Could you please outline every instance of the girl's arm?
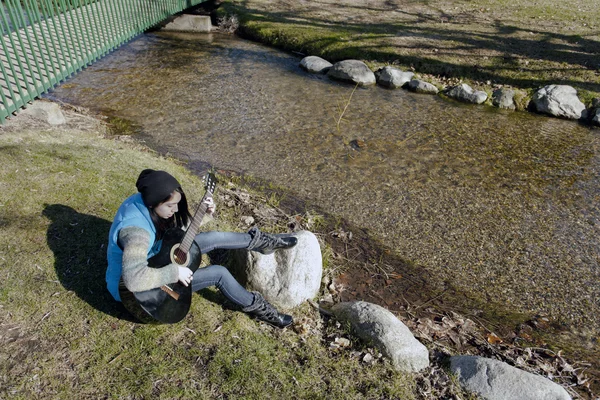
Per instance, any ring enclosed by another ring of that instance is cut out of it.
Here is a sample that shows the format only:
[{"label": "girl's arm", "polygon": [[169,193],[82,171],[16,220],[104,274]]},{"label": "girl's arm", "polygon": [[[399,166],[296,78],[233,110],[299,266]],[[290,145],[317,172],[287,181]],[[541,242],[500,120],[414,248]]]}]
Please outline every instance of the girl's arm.
[{"label": "girl's arm", "polygon": [[175,264],[169,264],[161,268],[148,268],[147,253],[150,243],[150,235],[145,229],[133,226],[122,229],[119,233],[118,238],[118,244],[123,250],[123,257],[122,276],[124,283],[128,290],[135,292],[147,290],[159,287],[166,284],[177,282],[179,278],[179,266]]}]

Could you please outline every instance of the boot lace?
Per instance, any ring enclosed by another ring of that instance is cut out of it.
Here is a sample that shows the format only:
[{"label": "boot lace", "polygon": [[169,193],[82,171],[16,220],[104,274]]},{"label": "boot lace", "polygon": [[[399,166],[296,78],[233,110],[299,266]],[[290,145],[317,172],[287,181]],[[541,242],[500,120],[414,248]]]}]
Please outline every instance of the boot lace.
[{"label": "boot lace", "polygon": [[275,248],[282,247],[286,246],[286,244],[281,238],[271,235],[264,235],[263,237],[265,241],[264,243],[264,247],[271,248]]},{"label": "boot lace", "polygon": [[279,322],[279,314],[277,310],[269,304],[267,303],[263,303],[259,309],[258,311],[258,315],[266,320],[270,322],[276,323]]}]

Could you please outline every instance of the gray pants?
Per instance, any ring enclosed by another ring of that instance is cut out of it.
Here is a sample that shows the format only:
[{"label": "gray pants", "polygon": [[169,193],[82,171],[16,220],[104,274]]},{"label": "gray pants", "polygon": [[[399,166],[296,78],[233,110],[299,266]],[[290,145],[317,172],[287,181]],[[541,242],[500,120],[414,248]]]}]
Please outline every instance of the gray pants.
[{"label": "gray pants", "polygon": [[[242,307],[246,307],[252,304],[254,300],[254,295],[241,286],[225,267],[218,265],[212,265],[204,268],[200,268],[194,273],[192,281],[192,290],[195,292],[210,286],[214,286],[218,288],[228,300]],[[217,249],[247,249],[252,237],[247,233],[224,232],[212,231],[210,232],[202,232],[196,235],[194,240],[198,245],[202,254]]]}]

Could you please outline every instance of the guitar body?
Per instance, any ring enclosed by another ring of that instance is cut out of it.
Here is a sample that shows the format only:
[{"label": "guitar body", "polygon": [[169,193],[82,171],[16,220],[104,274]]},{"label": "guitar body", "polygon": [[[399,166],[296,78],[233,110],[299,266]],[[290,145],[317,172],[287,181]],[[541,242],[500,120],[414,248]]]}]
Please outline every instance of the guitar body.
[{"label": "guitar body", "polygon": [[[187,287],[179,282],[166,285],[162,287],[140,292],[129,292],[121,280],[119,287],[119,293],[123,304],[128,311],[139,320],[146,323],[166,323],[170,324],[179,322],[186,316],[190,308],[192,295],[191,284]],[[172,228],[167,231],[163,237],[160,252],[148,260],[148,267],[153,268],[160,268],[171,263],[175,263],[188,267],[193,273],[197,270],[201,262],[202,255],[197,244],[193,242],[184,262],[174,260],[174,249],[179,247],[185,232],[178,228]]]}]

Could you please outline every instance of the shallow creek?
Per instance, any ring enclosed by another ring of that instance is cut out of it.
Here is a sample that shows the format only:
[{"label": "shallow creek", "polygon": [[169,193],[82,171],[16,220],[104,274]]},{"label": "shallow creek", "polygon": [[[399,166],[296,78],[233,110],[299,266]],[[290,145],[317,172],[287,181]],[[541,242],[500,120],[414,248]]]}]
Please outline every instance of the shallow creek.
[{"label": "shallow creek", "polygon": [[66,82],[51,94],[53,98],[130,120],[141,128],[139,136],[150,146],[187,161],[196,170],[207,164],[251,175],[291,190],[300,198],[329,214],[346,219],[396,251],[399,258],[421,270],[434,292],[449,286],[521,312],[545,315],[570,325],[596,344],[600,325],[600,270],[599,169],[600,131],[571,122],[519,112],[508,112],[485,106],[462,105],[442,98],[377,87],[359,88],[303,72],[298,66],[300,58],[230,36],[154,33],[142,35]]}]

